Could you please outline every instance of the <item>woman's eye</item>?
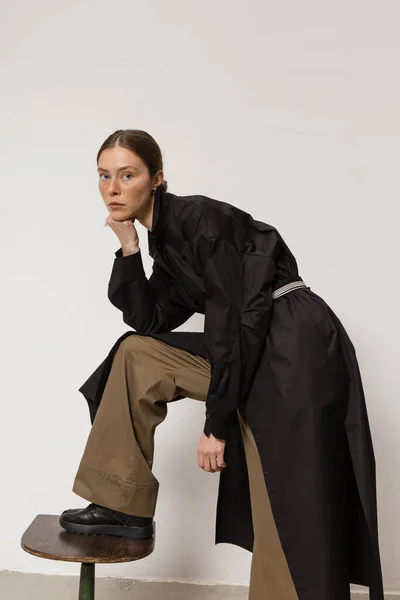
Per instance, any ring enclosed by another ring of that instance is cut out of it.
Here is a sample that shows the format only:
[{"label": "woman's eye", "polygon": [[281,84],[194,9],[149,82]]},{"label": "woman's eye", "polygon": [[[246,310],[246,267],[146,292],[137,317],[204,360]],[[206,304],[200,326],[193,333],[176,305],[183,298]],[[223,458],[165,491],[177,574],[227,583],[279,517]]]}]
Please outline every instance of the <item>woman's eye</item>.
[{"label": "woman's eye", "polygon": [[[100,179],[106,180],[105,179],[109,176],[106,174],[102,173],[100,174],[99,175]],[[133,177],[134,176],[130,173],[125,173],[122,177],[129,176],[129,178]]]}]

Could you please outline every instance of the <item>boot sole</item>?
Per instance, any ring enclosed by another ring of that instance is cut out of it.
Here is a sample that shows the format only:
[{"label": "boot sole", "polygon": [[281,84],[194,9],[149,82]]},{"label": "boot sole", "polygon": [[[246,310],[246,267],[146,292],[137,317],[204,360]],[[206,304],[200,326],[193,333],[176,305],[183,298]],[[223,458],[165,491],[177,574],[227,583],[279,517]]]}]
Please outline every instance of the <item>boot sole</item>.
[{"label": "boot sole", "polygon": [[151,526],[143,527],[127,526],[109,525],[105,524],[87,525],[72,523],[60,517],[59,522],[62,527],[69,532],[90,535],[111,535],[121,537],[126,537],[135,540],[140,540],[153,537],[155,532],[155,522]]}]

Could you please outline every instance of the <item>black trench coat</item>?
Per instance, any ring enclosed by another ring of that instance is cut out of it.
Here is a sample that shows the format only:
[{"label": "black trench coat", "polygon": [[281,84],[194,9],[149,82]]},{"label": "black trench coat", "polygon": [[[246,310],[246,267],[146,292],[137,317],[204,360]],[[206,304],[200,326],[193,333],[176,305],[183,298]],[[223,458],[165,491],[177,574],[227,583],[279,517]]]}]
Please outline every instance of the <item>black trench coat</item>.
[{"label": "black trench coat", "polygon": [[[208,358],[211,364],[211,379],[206,405],[204,432],[226,440],[225,459],[228,466],[220,474],[216,519],[215,543],[231,543],[252,551],[254,537],[246,461],[236,409],[241,408],[255,437],[278,531],[299,600],[347,600],[349,582],[369,586],[371,600],[384,600],[378,539],[375,462],[362,383],[354,347],[340,321],[326,302],[308,287],[297,289],[273,300],[272,292],[283,284],[300,280],[296,260],[276,229],[230,204],[200,195],[177,196],[158,187],[155,197],[152,230],[148,231],[149,253],[154,259],[152,275],[148,280],[143,269],[141,252],[123,257],[120,248],[116,253],[108,290],[108,298],[122,313],[124,322],[133,328],[118,339],[105,359],[79,390],[87,400],[93,422],[116,351],[123,338],[135,334],[149,335],[175,346]],[[204,332],[172,332],[196,312],[205,314]]]}]

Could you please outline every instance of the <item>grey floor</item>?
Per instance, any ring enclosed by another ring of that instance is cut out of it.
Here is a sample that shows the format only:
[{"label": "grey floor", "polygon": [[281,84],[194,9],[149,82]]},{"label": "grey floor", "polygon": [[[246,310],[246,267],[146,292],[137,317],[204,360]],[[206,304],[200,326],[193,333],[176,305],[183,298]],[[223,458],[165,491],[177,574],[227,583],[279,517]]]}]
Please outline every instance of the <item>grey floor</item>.
[{"label": "grey floor", "polygon": [[[97,577],[96,582],[96,600],[248,600],[248,590],[247,586],[211,585],[204,585],[170,582],[153,582],[105,577]],[[48,575],[10,571],[0,571],[0,598],[6,600],[69,600],[78,598],[79,577],[66,575]],[[368,592],[356,592],[352,596],[353,600],[369,600]],[[400,594],[389,593],[384,597],[388,600],[400,600]]]}]

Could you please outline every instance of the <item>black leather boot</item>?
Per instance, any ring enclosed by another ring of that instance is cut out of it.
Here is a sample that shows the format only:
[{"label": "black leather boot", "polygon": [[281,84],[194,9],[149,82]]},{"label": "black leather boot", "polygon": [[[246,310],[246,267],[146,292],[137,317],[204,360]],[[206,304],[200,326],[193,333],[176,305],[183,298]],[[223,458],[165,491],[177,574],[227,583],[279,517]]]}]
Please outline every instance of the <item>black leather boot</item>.
[{"label": "black leather boot", "polygon": [[94,503],[90,503],[86,508],[78,509],[71,509],[64,511],[59,518],[59,522],[62,527],[68,531],[75,533],[88,534],[102,534],[120,536],[138,540],[152,537],[154,534],[154,525],[152,517],[141,517],[130,515],[104,507]]}]

